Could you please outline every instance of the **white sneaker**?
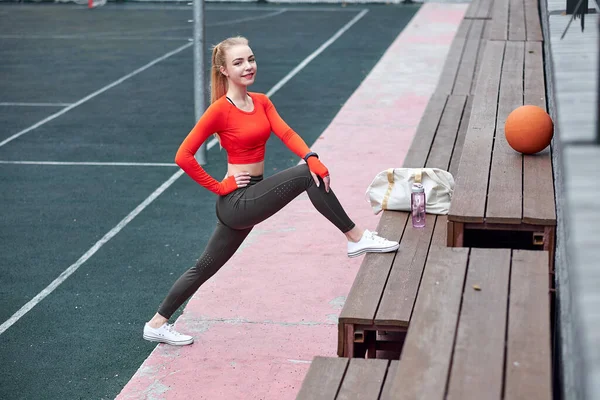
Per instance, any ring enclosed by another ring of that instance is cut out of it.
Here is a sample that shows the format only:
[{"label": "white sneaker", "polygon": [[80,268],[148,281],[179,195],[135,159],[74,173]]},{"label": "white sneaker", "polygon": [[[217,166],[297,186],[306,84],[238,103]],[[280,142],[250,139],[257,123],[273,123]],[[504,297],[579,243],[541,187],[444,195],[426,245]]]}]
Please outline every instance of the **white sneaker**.
[{"label": "white sneaker", "polygon": [[148,341],[165,343],[176,346],[187,345],[193,343],[194,340],[192,336],[182,334],[178,332],[174,329],[173,325],[165,323],[161,327],[157,328],[153,328],[146,323],[144,327],[143,334],[143,338]]},{"label": "white sneaker", "polygon": [[348,257],[356,257],[367,252],[375,252],[382,253],[394,251],[400,247],[398,242],[388,240],[377,235],[377,232],[372,232],[368,230],[365,230],[361,239],[357,242],[348,241]]}]

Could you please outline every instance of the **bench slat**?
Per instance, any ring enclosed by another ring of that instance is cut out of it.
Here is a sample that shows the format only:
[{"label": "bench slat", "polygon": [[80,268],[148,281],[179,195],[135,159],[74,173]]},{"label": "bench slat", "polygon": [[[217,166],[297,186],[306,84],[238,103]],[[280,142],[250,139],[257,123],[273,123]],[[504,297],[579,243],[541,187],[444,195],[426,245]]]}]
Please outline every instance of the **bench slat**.
[{"label": "bench slat", "polygon": [[424,167],[432,143],[434,139],[436,130],[440,120],[447,100],[447,96],[434,94],[430,99],[418,126],[409,150],[403,162],[403,166],[409,168],[417,168]]},{"label": "bench slat", "polygon": [[[506,249],[483,249],[473,248],[471,251],[462,305],[448,390],[448,399],[468,400],[500,399],[503,381],[503,367],[508,288],[511,252]],[[480,291],[474,289],[472,285],[479,285]]]},{"label": "bench slat", "polygon": [[439,168],[443,170],[448,170],[460,123],[466,101],[466,96],[462,96],[450,95],[447,102],[444,110],[425,166],[429,168]]},{"label": "bench slat", "polygon": [[[524,156],[523,221],[530,224],[551,225],[556,225],[555,196],[551,156],[548,148],[544,152],[531,156]],[[524,100],[525,104],[531,104],[546,109],[545,86],[542,46],[541,42],[527,42],[525,54],[525,85]]]},{"label": "bench slat", "polygon": [[396,326],[408,326],[419,286],[434,228],[436,216],[432,214],[426,214],[426,226],[422,228],[413,228],[409,219],[398,252],[399,256],[395,259],[386,285],[380,303],[375,319],[375,325],[380,324]]},{"label": "bench slat", "polygon": [[463,18],[466,19],[471,19],[476,18],[477,13],[479,6],[479,4],[484,0],[472,0],[467,8]]},{"label": "bench slat", "polygon": [[397,373],[399,362],[398,360],[391,360],[386,376],[384,384],[380,397],[382,399],[389,397],[392,392],[392,388],[393,380]]},{"label": "bench slat", "polygon": [[509,10],[508,40],[513,41],[525,41],[526,39],[525,17],[524,0],[510,0]]},{"label": "bench slat", "polygon": [[431,243],[431,246],[436,246],[445,247],[447,244],[447,215],[438,215],[436,221],[433,235]]},{"label": "bench slat", "polygon": [[464,48],[458,71],[456,75],[456,80],[454,83],[454,87],[452,90],[452,94],[462,94],[466,95],[471,93],[471,85],[476,78],[475,71],[475,65],[477,62],[477,55],[483,32],[484,20],[473,20]]},{"label": "bench slat", "polygon": [[527,41],[543,41],[543,37],[542,33],[540,20],[539,15],[539,5],[537,0],[525,0],[525,17],[526,25]]},{"label": "bench slat", "polygon": [[473,96],[469,96],[467,99],[458,131],[455,142],[451,160],[450,165],[448,170],[455,178],[457,177],[458,169],[463,149],[465,138],[469,123],[472,108],[473,100]]},{"label": "bench slat", "polygon": [[517,250],[513,251],[511,278],[508,329],[505,395],[505,399],[552,399],[551,369],[550,310],[548,287],[548,252],[540,251]]},{"label": "bench slat", "polygon": [[313,360],[296,398],[298,400],[334,400],[342,382],[348,363],[348,358],[333,358],[316,356]]},{"label": "bench slat", "polygon": [[524,42],[507,42],[504,59],[500,87],[498,111],[496,125],[496,135],[491,166],[486,215],[486,221],[493,223],[512,223],[517,224],[521,222],[522,214],[522,197],[523,193],[522,166],[523,156],[509,146],[505,136],[504,124],[509,114],[523,103],[523,82]]},{"label": "bench slat", "polygon": [[455,79],[457,75],[461,60],[467,40],[467,38],[472,22],[470,19],[463,19],[458,28],[449,50],[436,87],[436,93],[441,94],[451,94],[454,86]]},{"label": "bench slat", "polygon": [[478,84],[463,148],[452,201],[448,218],[454,221],[471,222],[483,222],[487,191],[488,176],[495,126],[500,75],[505,43],[500,41],[489,41],[486,46],[484,57],[479,75]]},{"label": "bench slat", "polygon": [[493,17],[491,21],[489,35],[489,40],[500,41],[505,41],[508,39],[508,35],[507,31],[509,18],[509,6],[510,2],[507,0],[499,0],[494,2],[492,8],[493,8],[492,13]]},{"label": "bench slat", "polygon": [[[382,291],[390,271],[396,253],[388,253],[378,254],[370,253],[365,256],[363,261],[350,290],[345,304],[340,313],[339,320],[340,323],[370,324],[374,319],[380,300]],[[377,231],[381,236],[400,241],[409,214],[405,212],[389,211],[383,211],[382,215],[378,224]]]},{"label": "bench slat", "polygon": [[477,18],[488,19],[492,18],[492,8],[494,1],[495,0],[484,0],[480,3],[477,14]]},{"label": "bench slat", "polygon": [[389,361],[381,359],[373,359],[351,358],[345,377],[336,400],[367,399],[377,399],[382,389]]},{"label": "bench slat", "polygon": [[450,362],[454,337],[458,318],[468,256],[468,248],[454,248],[436,247],[431,250],[423,276],[423,280],[415,307],[415,315],[408,332],[397,371],[393,378],[392,389],[381,399],[426,399],[430,400],[443,399]]}]

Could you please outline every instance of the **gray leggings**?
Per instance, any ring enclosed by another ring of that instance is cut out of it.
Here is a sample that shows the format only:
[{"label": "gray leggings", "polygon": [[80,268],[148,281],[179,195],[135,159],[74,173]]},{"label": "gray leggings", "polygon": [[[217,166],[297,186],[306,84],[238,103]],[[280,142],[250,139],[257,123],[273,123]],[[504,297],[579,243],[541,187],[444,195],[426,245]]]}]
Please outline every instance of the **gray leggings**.
[{"label": "gray leggings", "polygon": [[262,177],[252,177],[249,186],[237,190],[225,196],[219,196],[216,205],[218,222],[204,252],[195,265],[184,273],[174,284],[159,308],[158,313],[168,319],[190,297],[194,294],[201,285],[215,274],[230,258],[234,254],[255,225],[267,219],[285,206],[305,190],[315,208],[343,233],[350,231],[355,225],[346,214],[332,190],[326,193],[322,180],[318,188],[306,164],[302,164],[280,172],[263,180]]}]

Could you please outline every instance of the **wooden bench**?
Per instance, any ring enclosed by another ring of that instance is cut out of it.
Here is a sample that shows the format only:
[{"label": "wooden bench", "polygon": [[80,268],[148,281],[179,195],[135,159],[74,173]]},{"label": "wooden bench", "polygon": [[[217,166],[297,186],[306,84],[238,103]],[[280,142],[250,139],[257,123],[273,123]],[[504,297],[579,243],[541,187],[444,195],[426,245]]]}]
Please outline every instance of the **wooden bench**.
[{"label": "wooden bench", "polygon": [[474,93],[479,66],[484,52],[485,44],[489,36],[489,21],[469,19],[463,19],[458,28],[450,48],[436,88],[436,94],[446,94],[469,95]]},{"label": "wooden bench", "polygon": [[546,108],[542,46],[540,42],[489,41],[486,46],[467,130],[448,219],[448,246],[471,247],[499,247],[546,250],[550,252],[550,273],[553,269],[556,220],[554,187],[550,148],[535,155],[523,155],[510,148],[504,135],[504,124],[509,113],[520,105],[531,104]]},{"label": "wooden bench", "polygon": [[[399,353],[406,330],[409,324],[426,257],[431,245],[446,245],[447,216],[427,215],[425,229],[412,228],[409,212],[383,211],[377,230],[382,236],[397,239],[401,245],[397,253],[375,254],[366,254],[339,316],[338,343],[338,355],[346,357],[367,357],[374,358],[379,350]],[[451,171],[457,169],[464,135],[469,117],[470,102],[466,96],[456,95],[434,95],[429,102],[403,165],[407,167],[433,167]]]},{"label": "wooden bench", "polygon": [[390,389],[391,381],[388,377],[393,377],[397,368],[398,361],[377,359],[369,360],[358,358],[341,358],[323,357],[318,356],[314,358],[297,396],[297,400],[344,399],[378,399],[382,393],[387,393]]},{"label": "wooden bench", "polygon": [[298,395],[298,399],[446,399],[552,399],[551,369],[550,310],[547,282],[548,252],[527,250],[450,248],[433,245],[428,256],[411,322],[402,351],[400,360],[331,358],[319,357],[314,359]]},{"label": "wooden bench", "polygon": [[489,30],[488,37],[490,40],[513,41],[543,41],[543,36],[539,16],[539,5],[537,0],[473,0],[467,9],[464,18],[466,19],[483,20],[489,24]]},{"label": "wooden bench", "polygon": [[[426,229],[413,229],[407,212],[383,211],[377,230],[381,235],[400,241],[401,245],[396,254],[366,254],[339,317],[338,342],[338,356],[375,358],[378,351],[390,351],[398,355],[410,319],[428,249],[431,244],[446,244],[446,216],[427,215]],[[475,82],[483,57],[487,36],[486,21],[463,19],[452,43],[435,92],[430,99],[402,166],[410,168],[427,167],[444,169],[456,176],[471,112]]]}]

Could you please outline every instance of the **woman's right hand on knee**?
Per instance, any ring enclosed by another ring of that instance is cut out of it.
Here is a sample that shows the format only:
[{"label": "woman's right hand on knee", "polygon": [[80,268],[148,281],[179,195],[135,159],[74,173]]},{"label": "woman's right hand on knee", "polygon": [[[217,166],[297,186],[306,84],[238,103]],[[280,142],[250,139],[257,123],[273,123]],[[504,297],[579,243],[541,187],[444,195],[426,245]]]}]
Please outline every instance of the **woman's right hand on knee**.
[{"label": "woman's right hand on knee", "polygon": [[[323,182],[325,186],[325,191],[328,192],[329,192],[330,186],[330,176],[328,175],[323,178]],[[317,187],[321,187],[320,186],[319,176],[313,172],[311,170],[310,172]]]}]

